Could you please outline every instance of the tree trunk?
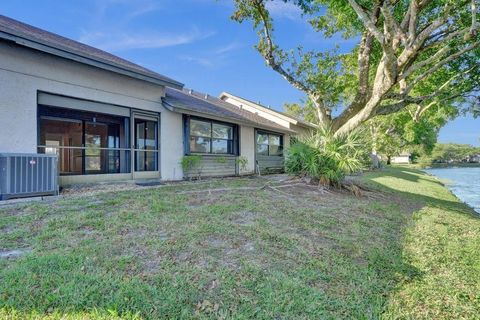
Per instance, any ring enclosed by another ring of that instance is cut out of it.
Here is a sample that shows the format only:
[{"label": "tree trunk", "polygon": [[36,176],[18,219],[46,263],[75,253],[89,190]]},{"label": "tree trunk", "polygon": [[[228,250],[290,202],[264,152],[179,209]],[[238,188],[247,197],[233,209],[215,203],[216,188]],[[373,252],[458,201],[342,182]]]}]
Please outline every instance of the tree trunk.
[{"label": "tree trunk", "polygon": [[377,146],[378,138],[377,129],[374,124],[370,124],[370,129],[372,141],[372,148],[371,152],[370,157],[372,164],[372,168],[375,169],[379,169],[380,167],[380,162],[379,158],[377,154]]},{"label": "tree trunk", "polygon": [[[360,125],[374,116],[377,108],[381,102],[385,94],[391,89],[395,82],[396,72],[396,68],[391,66],[392,65],[390,57],[386,54],[384,54],[376,72],[374,84],[372,90],[372,94],[369,99],[365,104],[363,108],[361,108],[359,112],[345,119],[336,118],[334,121],[345,121],[344,123],[339,125],[337,130],[335,131],[335,135],[339,135],[348,134],[360,126]],[[335,123],[333,127],[337,127]]]}]

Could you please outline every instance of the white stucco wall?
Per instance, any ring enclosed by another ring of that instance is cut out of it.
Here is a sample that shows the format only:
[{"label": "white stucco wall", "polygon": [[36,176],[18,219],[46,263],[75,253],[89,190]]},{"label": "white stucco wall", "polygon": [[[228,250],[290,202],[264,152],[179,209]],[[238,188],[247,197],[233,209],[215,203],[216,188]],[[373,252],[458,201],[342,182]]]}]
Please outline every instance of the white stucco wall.
[{"label": "white stucco wall", "polygon": [[240,170],[240,174],[249,174],[254,172],[255,164],[255,128],[246,126],[240,126],[240,156],[245,157],[248,161],[246,170]]},{"label": "white stucco wall", "polygon": [[160,146],[160,166],[162,178],[168,180],[181,179],[183,174],[179,163],[183,154],[182,115],[165,110],[161,104],[161,98],[165,93],[163,87],[113,73],[11,44],[0,42],[0,152],[31,153],[37,153],[37,92],[41,91],[73,97],[161,113]]}]

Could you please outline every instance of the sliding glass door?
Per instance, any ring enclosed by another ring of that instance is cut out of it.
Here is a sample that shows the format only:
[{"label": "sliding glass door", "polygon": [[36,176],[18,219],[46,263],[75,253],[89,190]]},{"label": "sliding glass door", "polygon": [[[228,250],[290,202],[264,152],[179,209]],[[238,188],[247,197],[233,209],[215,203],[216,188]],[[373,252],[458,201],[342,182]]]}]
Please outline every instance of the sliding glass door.
[{"label": "sliding glass door", "polygon": [[124,134],[128,131],[129,119],[119,117],[41,106],[39,110],[40,115],[39,124],[39,153],[56,153],[59,158],[59,170],[61,175],[105,174],[130,172],[130,149],[127,149],[128,137]]},{"label": "sliding glass door", "polygon": [[126,117],[94,113],[76,110],[39,105],[38,110],[39,124],[38,149],[40,153],[54,153],[58,155],[59,161],[59,170],[61,175],[113,174],[132,173],[132,178],[159,178],[159,114],[136,111],[131,112],[131,117]]}]

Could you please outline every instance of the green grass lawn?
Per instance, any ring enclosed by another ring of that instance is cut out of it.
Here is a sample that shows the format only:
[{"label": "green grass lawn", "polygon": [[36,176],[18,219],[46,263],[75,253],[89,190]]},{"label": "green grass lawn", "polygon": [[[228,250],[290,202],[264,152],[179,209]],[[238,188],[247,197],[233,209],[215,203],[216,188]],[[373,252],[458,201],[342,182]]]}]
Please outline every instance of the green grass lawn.
[{"label": "green grass lawn", "polygon": [[323,194],[311,186],[294,185],[289,187],[260,188],[268,182],[263,178],[241,178],[168,185],[160,188],[117,192],[0,209],[0,251],[20,249],[27,253],[16,259],[0,259],[0,318],[19,319],[155,319],[159,318],[274,319],[480,319],[480,219],[446,190],[436,179],[412,169],[394,168],[365,175],[362,180],[377,191],[360,198],[341,192]]}]

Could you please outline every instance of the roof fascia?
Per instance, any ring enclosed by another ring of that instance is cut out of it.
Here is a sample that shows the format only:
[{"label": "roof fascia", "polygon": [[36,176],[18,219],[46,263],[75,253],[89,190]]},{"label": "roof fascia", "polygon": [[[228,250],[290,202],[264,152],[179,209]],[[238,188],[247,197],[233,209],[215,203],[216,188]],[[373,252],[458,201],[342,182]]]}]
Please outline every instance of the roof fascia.
[{"label": "roof fascia", "polygon": [[38,41],[31,40],[23,37],[0,31],[0,38],[13,42],[19,45],[40,51],[57,56],[70,60],[102,69],[144,81],[163,86],[167,86],[179,89],[183,89],[183,84],[175,81],[169,81],[153,77],[137,72],[132,71],[118,66],[94,59],[85,57],[81,55],[45,44]]}]

